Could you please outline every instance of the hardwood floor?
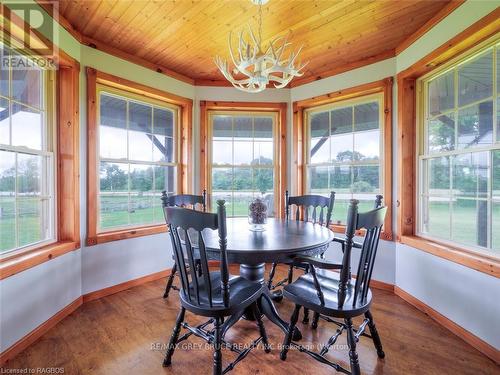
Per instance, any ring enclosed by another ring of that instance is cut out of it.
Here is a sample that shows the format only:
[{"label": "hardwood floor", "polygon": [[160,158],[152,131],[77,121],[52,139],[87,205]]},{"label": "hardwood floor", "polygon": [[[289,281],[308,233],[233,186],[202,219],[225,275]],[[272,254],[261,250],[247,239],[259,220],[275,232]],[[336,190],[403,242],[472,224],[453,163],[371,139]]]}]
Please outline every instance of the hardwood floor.
[{"label": "hardwood floor", "polygon": [[[4,368],[13,369],[48,367],[64,368],[64,374],[183,374],[211,374],[212,352],[206,348],[202,340],[192,337],[183,343],[185,348],[176,350],[171,367],[166,369],[161,366],[166,343],[172,330],[179,306],[177,292],[172,291],[168,300],[161,299],[166,280],[158,280],[112,295],[86,303],[45,335],[37,342],[8,363]],[[500,368],[494,362],[392,293],[375,289],[372,312],[383,343],[386,356],[385,360],[378,360],[372,341],[363,337],[357,347],[363,374],[499,374]],[[286,362],[280,361],[278,345],[283,342],[283,333],[265,318],[265,324],[273,350],[268,355],[260,348],[253,350],[248,357],[237,365],[232,374],[334,374],[334,370],[295,350],[290,351]],[[317,331],[312,331],[310,327],[301,323],[302,310],[298,325],[304,336],[301,344],[322,345],[333,333],[336,327],[321,320]],[[255,323],[241,320],[226,335],[227,340],[242,344],[248,343],[259,334]],[[331,357],[348,367],[348,353],[345,334],[339,338],[336,349],[329,352]],[[293,307],[288,301],[276,304],[280,313],[285,320],[289,319]],[[226,350],[222,352],[224,364],[233,359],[234,354]],[[203,321],[187,313],[188,322],[193,323]],[[284,277],[284,269],[280,269],[277,277]]]}]

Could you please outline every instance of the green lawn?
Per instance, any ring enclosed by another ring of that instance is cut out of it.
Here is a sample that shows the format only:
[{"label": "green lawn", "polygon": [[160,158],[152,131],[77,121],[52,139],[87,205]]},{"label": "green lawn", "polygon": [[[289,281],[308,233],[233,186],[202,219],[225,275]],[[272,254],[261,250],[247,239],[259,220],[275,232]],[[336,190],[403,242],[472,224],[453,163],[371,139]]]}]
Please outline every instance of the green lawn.
[{"label": "green lawn", "polygon": [[[132,198],[132,203],[128,210],[128,198],[124,196],[102,196],[101,202],[100,229],[108,229],[130,225],[144,225],[164,222],[163,213],[159,197],[147,196]],[[476,228],[477,216],[474,202],[465,202],[453,204],[452,227],[451,234],[454,241],[466,244],[476,244]],[[26,245],[41,240],[39,212],[35,199],[28,198],[19,201],[18,209],[21,214],[19,218],[19,245]],[[0,222],[0,252],[15,247],[15,235],[14,202],[12,198],[0,198],[1,213]],[[450,240],[449,204],[440,202],[433,202],[430,206],[429,235]],[[248,212],[248,202],[250,197],[246,196],[226,201],[226,208],[229,216],[246,216]],[[493,245],[494,249],[500,250],[500,209],[500,203],[495,203],[492,210],[493,222]],[[347,213],[348,200],[336,199],[332,222],[345,221]],[[360,211],[370,210],[373,205],[373,201],[362,201],[360,205]]]}]

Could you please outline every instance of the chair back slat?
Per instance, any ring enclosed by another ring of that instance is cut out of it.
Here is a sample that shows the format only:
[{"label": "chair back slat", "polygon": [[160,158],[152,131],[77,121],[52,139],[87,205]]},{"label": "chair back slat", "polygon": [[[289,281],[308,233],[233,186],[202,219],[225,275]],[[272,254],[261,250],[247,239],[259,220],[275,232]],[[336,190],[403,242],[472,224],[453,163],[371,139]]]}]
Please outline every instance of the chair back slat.
[{"label": "chair back slat", "polygon": [[[370,211],[362,213],[358,213],[358,200],[352,199],[349,206],[346,230],[345,248],[343,256],[343,264],[340,277],[338,295],[339,307],[342,307],[345,300],[347,285],[349,281],[350,258],[353,246],[353,241],[356,231],[362,229],[366,230],[360,256],[354,291],[353,305],[366,299],[368,292],[381,232],[387,210],[387,207],[378,207]],[[382,201],[382,197],[377,196],[376,206],[380,206]]]},{"label": "chair back slat", "polygon": [[190,236],[189,235],[188,230],[182,229],[178,229],[183,231],[186,251],[189,266],[188,271],[191,277],[191,283],[193,287],[197,303],[200,304],[200,293],[198,279],[196,271],[197,271],[196,263],[194,257],[194,249],[191,244]]},{"label": "chair back slat", "polygon": [[[180,207],[164,206],[164,213],[169,229],[175,260],[181,278],[182,294],[193,304],[205,307],[211,307],[222,302],[226,307],[229,303],[229,276],[226,251],[227,243],[225,201],[217,201],[218,209],[216,214],[202,212]],[[221,291],[219,295],[215,295],[212,289],[211,272],[208,266],[208,260],[204,237],[210,231],[218,231],[220,250],[220,267]],[[202,274],[198,274],[195,251],[199,250],[199,265]],[[197,244],[197,250],[193,245]]]},{"label": "chair back slat", "polygon": [[[335,199],[335,192],[331,192],[329,197],[326,197],[318,195],[306,195],[290,197],[287,190],[285,197],[286,206],[285,210],[286,214],[286,218],[288,221],[290,210],[295,210],[295,220],[300,221],[301,213],[302,211],[302,221],[311,221],[316,224],[324,225],[328,227],[330,225]],[[318,218],[317,210],[320,210],[319,221]],[[323,213],[326,208],[326,215]]]},{"label": "chair back slat", "polygon": [[200,254],[201,264],[201,268],[203,280],[208,292],[208,299],[210,307],[213,307],[212,284],[210,278],[210,274],[208,266],[208,258],[206,252],[205,244],[202,236],[198,236],[198,246]]},{"label": "chair back slat", "polygon": [[163,207],[170,206],[181,207],[186,208],[190,208],[194,210],[196,209],[198,204],[201,207],[203,212],[206,212],[206,190],[203,190],[202,195],[181,194],[177,195],[168,195],[166,191],[162,191],[162,196],[161,198],[163,203]]},{"label": "chair back slat", "polygon": [[[179,270],[184,270],[186,267],[184,253],[178,231],[169,224],[169,230],[173,249],[174,253],[174,260],[178,266]],[[190,299],[189,281],[185,272],[179,272],[181,280],[182,288],[187,291],[187,294]]]}]

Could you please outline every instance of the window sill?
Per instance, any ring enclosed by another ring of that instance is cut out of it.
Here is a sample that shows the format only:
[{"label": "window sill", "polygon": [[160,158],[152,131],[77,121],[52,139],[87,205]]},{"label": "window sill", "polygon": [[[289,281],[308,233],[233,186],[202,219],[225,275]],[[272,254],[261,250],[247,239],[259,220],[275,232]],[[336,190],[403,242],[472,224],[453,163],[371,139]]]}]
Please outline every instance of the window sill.
[{"label": "window sill", "polygon": [[500,258],[496,258],[485,254],[479,254],[466,249],[443,244],[415,236],[402,236],[399,242],[442,258],[490,275],[500,278]]},{"label": "window sill", "polygon": [[58,242],[38,248],[5,256],[4,258],[0,260],[0,280],[7,278],[21,272],[55,258],[77,249],[80,248],[80,243],[68,241],[66,242]]},{"label": "window sill", "polygon": [[[332,224],[334,225],[330,225],[331,230],[336,233],[340,233],[344,234],[346,229],[346,225],[336,224]],[[393,241],[393,237],[392,233],[388,231],[382,230],[380,237],[382,240],[389,241]],[[359,230],[357,231],[356,231],[355,235],[358,236],[364,237],[365,233],[365,230]]]},{"label": "window sill", "polygon": [[86,243],[87,246],[91,246],[103,243],[133,238],[162,233],[167,232],[167,228],[165,224],[158,225],[141,227],[130,228],[118,230],[99,233],[94,237],[88,237]]}]

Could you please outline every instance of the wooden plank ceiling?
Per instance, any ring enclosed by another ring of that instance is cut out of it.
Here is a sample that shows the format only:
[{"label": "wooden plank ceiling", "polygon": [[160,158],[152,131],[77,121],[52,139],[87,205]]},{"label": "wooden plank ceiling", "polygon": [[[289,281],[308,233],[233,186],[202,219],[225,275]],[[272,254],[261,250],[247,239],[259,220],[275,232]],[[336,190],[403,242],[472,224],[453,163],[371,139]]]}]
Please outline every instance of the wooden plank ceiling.
[{"label": "wooden plank ceiling", "polygon": [[[256,30],[258,19],[258,7],[249,0],[164,0],[160,1],[102,0],[60,0],[59,5],[60,15],[87,40],[94,40],[102,46],[110,47],[191,78],[197,83],[224,80],[213,62],[213,57],[218,54],[228,59],[228,35],[231,30],[238,31],[249,24]],[[301,56],[303,61],[310,61],[303,76],[297,82],[305,82],[337,72],[395,55],[396,48],[446,7],[451,7],[448,0],[271,0],[263,8],[263,38],[265,46],[272,39],[291,31],[293,47],[304,46]]]}]

